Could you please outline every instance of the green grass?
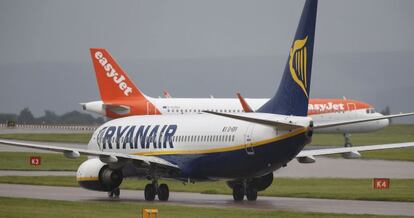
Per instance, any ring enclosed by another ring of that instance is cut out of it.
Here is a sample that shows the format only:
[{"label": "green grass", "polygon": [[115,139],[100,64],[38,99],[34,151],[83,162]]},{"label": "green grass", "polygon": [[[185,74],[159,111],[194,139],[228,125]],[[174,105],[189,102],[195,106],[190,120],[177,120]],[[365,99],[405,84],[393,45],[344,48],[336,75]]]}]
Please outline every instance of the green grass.
[{"label": "green grass", "polygon": [[344,217],[384,217],[386,216],[363,215],[336,214],[328,213],[298,212],[267,210],[263,210],[226,208],[209,208],[171,205],[162,204],[158,202],[151,203],[133,202],[96,202],[77,202],[46,200],[40,200],[20,198],[8,198],[0,197],[0,212],[1,216],[10,218],[21,217],[41,218],[46,217],[85,217],[89,218],[120,217],[141,217],[141,211],[145,208],[157,208],[159,217],[180,218],[203,218],[226,217],[230,218],[234,217],[238,218],[249,217],[284,217],[288,218],[293,217],[333,217],[337,218]]},{"label": "green grass", "polygon": [[[374,190],[372,187],[372,179],[343,179],[321,178],[276,178],[272,185],[264,191],[258,194],[264,196],[293,197],[315,198],[336,199],[363,200],[396,201],[414,202],[414,179],[392,179],[390,189],[386,190]],[[167,183],[171,191],[204,193],[211,194],[231,194],[231,190],[226,185],[224,181],[212,182],[202,182],[194,184],[183,185],[181,182],[169,180],[167,181],[159,180],[160,183]],[[71,186],[76,187],[78,185],[74,177],[68,176],[33,177],[11,176],[4,176],[0,178],[0,183],[44,185],[53,186]],[[125,179],[121,185],[121,189],[128,189],[143,190],[148,181],[144,180],[130,179]]]},{"label": "green grass", "polygon": [[22,140],[33,141],[54,142],[79,143],[88,143],[92,135],[92,133],[78,133],[62,134],[58,134],[52,133],[54,134],[42,133],[32,133],[30,134],[0,134],[0,138],[5,139],[11,139]]},{"label": "green grass", "polygon": [[[52,170],[75,171],[83,161],[87,159],[86,155],[76,159],[72,159],[66,158],[63,154],[49,153],[20,152],[0,152],[0,170]],[[29,156],[38,156],[42,157],[40,166],[31,166],[29,163]]]}]

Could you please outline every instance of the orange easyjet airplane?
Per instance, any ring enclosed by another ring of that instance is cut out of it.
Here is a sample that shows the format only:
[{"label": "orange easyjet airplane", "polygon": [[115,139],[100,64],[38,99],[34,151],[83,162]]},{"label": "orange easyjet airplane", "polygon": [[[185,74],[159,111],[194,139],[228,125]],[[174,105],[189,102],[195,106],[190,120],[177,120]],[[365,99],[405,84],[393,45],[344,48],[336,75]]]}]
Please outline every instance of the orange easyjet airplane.
[{"label": "orange easyjet airplane", "polygon": [[[262,106],[269,99],[263,98],[243,98],[238,94],[239,99],[235,98],[172,98],[166,91],[164,95],[168,94],[168,98],[154,98],[147,96],[137,88],[128,76],[111,56],[107,50],[102,48],[92,48],[90,50],[102,101],[95,101],[82,104],[84,110],[94,112],[112,118],[116,118],[137,115],[183,114],[188,114],[201,113],[204,111],[208,111],[228,113],[238,113],[254,111]],[[328,123],[341,121],[382,117],[383,115],[376,112],[372,105],[360,101],[345,99],[310,99],[308,107],[308,115],[312,117],[315,123]],[[374,121],[318,129],[316,132],[329,133],[340,133],[344,135],[346,147],[352,146],[349,137],[349,133],[360,133],[374,131],[387,127],[389,123],[389,119],[383,119]],[[405,116],[410,114],[390,115],[390,117],[398,117]]]}]

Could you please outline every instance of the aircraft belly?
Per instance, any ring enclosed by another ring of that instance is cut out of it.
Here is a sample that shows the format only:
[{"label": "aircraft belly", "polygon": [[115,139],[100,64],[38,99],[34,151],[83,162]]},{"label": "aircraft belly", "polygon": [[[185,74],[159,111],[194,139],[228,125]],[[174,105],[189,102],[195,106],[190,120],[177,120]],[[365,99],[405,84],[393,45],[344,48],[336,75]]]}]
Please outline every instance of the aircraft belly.
[{"label": "aircraft belly", "polygon": [[197,180],[216,179],[218,178],[229,179],[260,176],[278,169],[291,160],[302,150],[307,140],[305,133],[301,133],[301,134],[275,142],[254,147],[255,155],[249,155],[245,149],[241,149],[233,151],[221,152],[205,154],[167,155],[157,156],[159,157],[176,164],[180,167],[181,171],[180,177],[185,178],[189,178]]}]

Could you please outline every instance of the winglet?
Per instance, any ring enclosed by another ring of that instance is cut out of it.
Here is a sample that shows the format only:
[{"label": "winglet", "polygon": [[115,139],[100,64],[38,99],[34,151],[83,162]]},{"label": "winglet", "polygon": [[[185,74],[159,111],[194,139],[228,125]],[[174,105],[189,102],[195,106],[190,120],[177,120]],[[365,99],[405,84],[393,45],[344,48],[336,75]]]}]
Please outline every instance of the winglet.
[{"label": "winglet", "polygon": [[245,100],[238,91],[236,94],[241,104],[244,111],[245,112],[254,112],[247,102]]},{"label": "winglet", "polygon": [[168,91],[164,90],[163,93],[164,97],[167,98],[172,98],[172,97],[169,93]]}]

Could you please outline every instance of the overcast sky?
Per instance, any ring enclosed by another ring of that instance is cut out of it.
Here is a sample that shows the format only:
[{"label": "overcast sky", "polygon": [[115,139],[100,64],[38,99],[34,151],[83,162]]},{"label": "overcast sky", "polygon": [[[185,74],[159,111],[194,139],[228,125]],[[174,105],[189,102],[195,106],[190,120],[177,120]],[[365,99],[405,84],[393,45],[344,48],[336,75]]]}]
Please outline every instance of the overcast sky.
[{"label": "overcast sky", "polygon": [[[148,95],[156,97],[166,88],[174,97],[205,97],[211,94],[217,97],[233,97],[236,91],[241,91],[245,97],[270,97],[274,92],[283,69],[304,2],[303,0],[276,1],[230,0],[187,0],[81,1],[35,1],[10,0],[0,2],[0,112],[18,112],[27,105],[37,115],[41,115],[46,108],[62,113],[81,108],[77,103],[99,99],[88,48],[93,47],[106,47],[120,63],[139,87]],[[315,54],[312,82],[311,97],[348,97],[365,101],[374,105],[380,110],[389,104],[393,112],[414,111],[413,90],[414,72],[414,0],[320,0],[316,27]]]}]

